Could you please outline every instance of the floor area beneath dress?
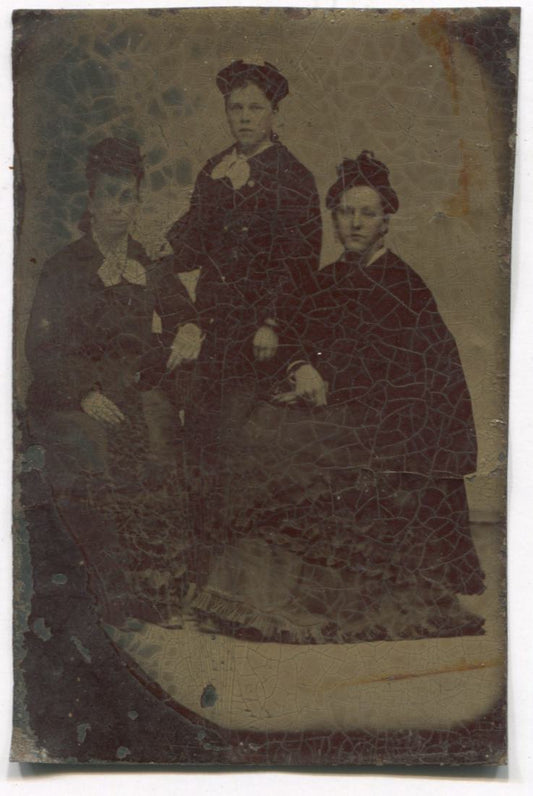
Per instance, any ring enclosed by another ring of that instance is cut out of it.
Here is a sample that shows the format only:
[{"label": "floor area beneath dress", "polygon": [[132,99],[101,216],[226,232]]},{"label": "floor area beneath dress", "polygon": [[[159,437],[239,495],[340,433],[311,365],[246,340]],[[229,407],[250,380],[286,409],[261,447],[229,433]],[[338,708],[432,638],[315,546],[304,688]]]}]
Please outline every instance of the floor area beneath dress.
[{"label": "floor area beneath dress", "polygon": [[176,704],[217,725],[235,730],[296,732],[306,730],[348,731],[362,729],[447,729],[462,722],[471,721],[488,712],[503,694],[505,673],[505,632],[501,592],[504,565],[501,554],[502,534],[500,527],[481,523],[473,526],[473,536],[486,576],[487,588],[484,595],[460,598],[467,609],[486,618],[484,635],[394,642],[385,641],[338,644],[302,645],[248,642],[199,631],[194,621],[185,619],[181,628],[167,628],[139,622],[127,630],[106,626],[106,631],[119,651],[137,668],[140,675]]}]

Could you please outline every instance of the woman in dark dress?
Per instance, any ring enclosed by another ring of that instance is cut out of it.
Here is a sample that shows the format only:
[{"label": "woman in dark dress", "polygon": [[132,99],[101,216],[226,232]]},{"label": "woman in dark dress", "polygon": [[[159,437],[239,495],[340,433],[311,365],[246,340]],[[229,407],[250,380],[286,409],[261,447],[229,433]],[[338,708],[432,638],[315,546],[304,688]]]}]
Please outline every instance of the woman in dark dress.
[{"label": "woman in dark dress", "polygon": [[[318,272],[316,291],[305,303],[293,331],[308,343],[308,355],[328,385],[328,404],[323,408],[262,406],[246,425],[248,460],[255,455],[255,471],[251,473],[243,464],[232,496],[241,552],[230,576],[216,569],[197,603],[209,627],[246,638],[295,642],[340,642],[451,636],[482,633],[483,620],[465,610],[456,595],[482,593],[484,578],[471,537],[464,476],[476,469],[476,441],[471,402],[456,344],[423,280],[384,244],[390,214],[397,212],[399,201],[389,181],[387,168],[366,151],[353,161],[344,161],[326,199],[344,251],[340,259]],[[265,566],[276,561],[276,579],[265,589]]]},{"label": "woman in dark dress", "polygon": [[25,347],[33,378],[26,403],[34,438],[46,448],[47,471],[56,508],[63,522],[84,551],[92,585],[106,619],[120,623],[128,614],[159,620],[172,596],[163,581],[166,571],[171,592],[183,566],[178,528],[183,526],[183,504],[163,490],[161,478],[154,479],[155,471],[165,471],[175,481],[168,409],[163,396],[152,385],[146,362],[157,360],[158,338],[152,331],[158,305],[151,264],[141,245],[128,235],[139,205],[139,190],[144,171],[138,146],[128,141],[109,137],[90,149],[86,172],[89,189],[89,206],[80,226],[85,234],[44,263],[30,318]]},{"label": "woman in dark dress", "polygon": [[227,118],[235,143],[208,161],[197,177],[189,212],[173,226],[168,237],[174,249],[176,270],[201,269],[197,289],[195,322],[182,325],[169,357],[169,369],[198,355],[186,418],[186,437],[192,488],[193,524],[198,545],[197,578],[201,580],[214,543],[222,541],[227,522],[227,463],[232,457],[232,446],[260,397],[269,394],[275,381],[285,376],[288,365],[295,360],[296,389],[324,400],[321,377],[304,361],[298,362],[298,348],[292,333],[292,319],[318,265],[321,242],[321,216],[318,196],[312,175],[278,139],[271,129],[280,102],[289,92],[287,80],[272,64],[257,65],[236,61],[217,75],[217,85],[224,97]]}]

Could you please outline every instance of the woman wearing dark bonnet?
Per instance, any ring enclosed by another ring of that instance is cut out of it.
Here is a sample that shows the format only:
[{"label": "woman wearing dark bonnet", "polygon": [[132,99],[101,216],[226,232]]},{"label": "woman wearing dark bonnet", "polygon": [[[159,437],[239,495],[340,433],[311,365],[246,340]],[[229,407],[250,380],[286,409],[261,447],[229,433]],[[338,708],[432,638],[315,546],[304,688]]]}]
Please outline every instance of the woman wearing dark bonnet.
[{"label": "woman wearing dark bonnet", "polygon": [[[232,501],[248,519],[248,537],[243,531],[241,547],[263,549],[253,569],[235,565],[230,577],[216,570],[199,601],[207,625],[227,633],[256,640],[323,643],[444,637],[482,633],[483,620],[465,609],[457,596],[483,593],[485,580],[471,536],[464,476],[475,471],[477,449],[471,402],[456,343],[441,317],[432,294],[419,276],[385,245],[389,217],[398,210],[399,200],[389,181],[388,169],[365,150],[354,160],[344,160],[325,200],[344,251],[339,259],[318,272],[316,292],[306,300],[294,329],[308,344],[308,355],[328,385],[327,407],[304,408],[293,394],[294,405],[284,409],[267,406],[247,423],[248,448],[262,474],[263,491],[247,492],[245,467]],[[262,561],[277,563],[277,578],[267,591]]]},{"label": "woman wearing dark bonnet", "polygon": [[319,376],[300,354],[292,333],[292,320],[318,266],[321,243],[321,217],[319,199],[312,174],[282,145],[272,128],[279,104],[290,92],[286,78],[271,64],[258,65],[235,61],[218,73],[217,85],[224,98],[227,118],[235,143],[209,160],[198,175],[188,213],[174,225],[168,236],[175,252],[175,270],[201,269],[197,287],[196,316],[179,329],[167,364],[170,369],[198,356],[185,424],[192,489],[193,524],[198,543],[197,576],[200,581],[215,542],[221,542],[227,522],[225,496],[227,463],[232,457],[232,446],[259,398],[268,394],[293,361],[296,390],[323,402],[325,389]]},{"label": "woman wearing dark bonnet", "polygon": [[32,434],[46,449],[47,472],[57,513],[85,554],[91,584],[106,620],[120,624],[127,616],[141,616],[159,622],[163,605],[173,599],[154,572],[171,570],[173,582],[179,581],[180,557],[174,530],[184,510],[164,490],[154,471],[166,470],[171,481],[174,451],[169,443],[168,412],[163,397],[153,388],[144,362],[151,361],[160,344],[152,329],[158,305],[153,283],[152,266],[142,246],[129,235],[139,206],[143,167],[141,152],[134,142],[108,137],[89,149],[86,171],[89,192],[88,209],[79,225],[83,235],[44,263],[27,330],[26,352],[33,378],[26,401]]}]

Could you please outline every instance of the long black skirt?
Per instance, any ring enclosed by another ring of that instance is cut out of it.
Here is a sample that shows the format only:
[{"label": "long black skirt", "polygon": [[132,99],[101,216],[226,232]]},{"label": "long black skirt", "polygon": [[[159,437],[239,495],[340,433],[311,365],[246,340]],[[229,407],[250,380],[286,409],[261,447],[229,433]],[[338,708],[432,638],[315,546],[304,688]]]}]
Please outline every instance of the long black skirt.
[{"label": "long black skirt", "polygon": [[204,627],[245,637],[301,643],[316,643],[458,635],[481,632],[482,620],[463,609],[456,595],[482,593],[484,578],[471,536],[465,487],[462,478],[372,469],[351,406],[316,409],[277,405],[259,399],[250,391],[236,391],[231,402],[210,417],[216,420],[206,439],[212,443],[203,447],[203,460],[191,467],[193,499],[198,507],[195,539],[198,593],[194,605]]}]

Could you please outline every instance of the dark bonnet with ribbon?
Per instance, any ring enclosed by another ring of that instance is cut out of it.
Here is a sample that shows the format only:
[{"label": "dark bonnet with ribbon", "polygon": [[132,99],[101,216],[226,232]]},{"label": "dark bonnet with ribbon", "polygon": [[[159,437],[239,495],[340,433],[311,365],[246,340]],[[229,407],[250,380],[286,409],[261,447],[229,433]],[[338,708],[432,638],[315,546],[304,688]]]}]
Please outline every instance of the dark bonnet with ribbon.
[{"label": "dark bonnet with ribbon", "polygon": [[389,182],[389,170],[383,163],[375,159],[372,152],[364,149],[356,159],[345,159],[337,169],[338,179],[329,189],[326,199],[326,205],[329,210],[333,210],[337,207],[344,192],[358,185],[365,185],[377,191],[382,201],[383,209],[386,214],[395,214],[399,207],[399,201],[396,193]]},{"label": "dark bonnet with ribbon", "polygon": [[248,63],[238,60],[233,62],[218,73],[215,84],[226,99],[234,89],[248,82],[252,82],[260,88],[274,107],[289,93],[288,81],[275,66],[267,62],[262,65]]}]

